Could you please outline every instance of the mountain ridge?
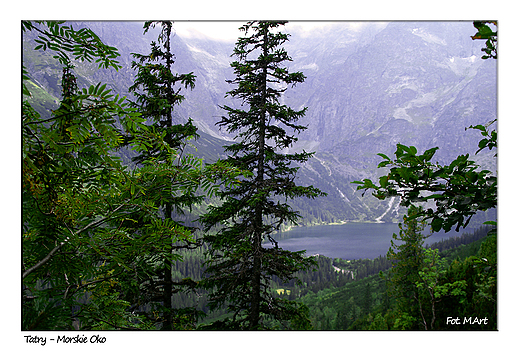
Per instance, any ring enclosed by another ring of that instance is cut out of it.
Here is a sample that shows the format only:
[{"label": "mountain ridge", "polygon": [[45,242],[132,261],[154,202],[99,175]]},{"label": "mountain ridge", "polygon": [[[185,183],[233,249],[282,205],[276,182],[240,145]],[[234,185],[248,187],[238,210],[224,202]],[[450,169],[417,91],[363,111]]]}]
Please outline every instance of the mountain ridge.
[{"label": "mountain ridge", "polygon": [[[366,178],[375,178],[383,172],[375,167],[381,161],[377,152],[392,156],[397,143],[416,146],[420,152],[433,147],[440,147],[433,161],[445,163],[462,154],[475,154],[480,136],[479,132],[465,129],[471,125],[483,124],[497,117],[496,60],[481,60],[482,42],[470,39],[475,32],[471,21],[463,22],[367,22],[357,26],[350,22],[331,23],[329,27],[306,32],[288,24],[285,31],[291,35],[285,49],[294,60],[288,66],[290,71],[301,70],[307,78],[305,82],[287,90],[281,101],[294,108],[308,107],[307,114],[299,122],[309,128],[298,135],[299,140],[288,152],[304,150],[316,152],[315,157],[301,167],[298,182],[316,186],[329,194],[327,198],[311,200],[295,200],[292,205],[303,214],[304,223],[329,222],[352,220],[375,221],[398,221],[402,214],[396,201],[381,202],[366,196],[362,198],[350,182]],[[226,82],[235,78],[229,64],[234,44],[200,36],[184,38],[177,34],[173,39],[176,72],[193,72],[197,77],[195,89],[184,93],[186,100],[175,109],[176,119],[183,122],[190,116],[203,134],[198,149],[209,158],[220,155],[216,142],[228,143],[233,137],[215,125],[224,113],[220,106],[239,106],[241,102],[226,98],[226,92],[234,88]],[[87,85],[97,81],[107,82],[117,93],[129,96],[127,89],[132,83],[135,74],[130,67],[132,52],[147,53],[154,36],[154,30],[144,35],[136,22],[84,22],[76,26],[90,26],[106,43],[119,49],[123,68],[118,72],[92,69],[89,65],[78,65],[79,84]],[[59,67],[45,66],[52,62],[40,54],[29,54],[30,46],[24,42],[24,61],[31,75],[50,96],[59,96]],[[496,160],[489,154],[479,154],[476,159],[492,171],[496,170]],[[203,148],[214,148],[212,153]]]}]

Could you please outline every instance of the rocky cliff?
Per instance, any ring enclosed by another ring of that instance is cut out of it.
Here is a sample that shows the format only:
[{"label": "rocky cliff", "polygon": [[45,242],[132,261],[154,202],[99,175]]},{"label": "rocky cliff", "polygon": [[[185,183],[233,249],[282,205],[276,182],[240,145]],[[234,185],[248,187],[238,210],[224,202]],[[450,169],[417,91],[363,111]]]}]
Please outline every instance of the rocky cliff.
[{"label": "rocky cliff", "polygon": [[[302,71],[307,77],[306,82],[286,91],[283,102],[295,108],[308,107],[308,111],[301,124],[308,126],[293,149],[315,151],[317,156],[300,171],[300,182],[317,186],[328,193],[328,197],[311,201],[299,200],[294,203],[307,221],[368,220],[392,221],[399,218],[397,201],[381,202],[356,192],[350,181],[373,177],[382,171],[375,169],[380,160],[376,153],[394,154],[396,143],[416,146],[420,152],[435,146],[440,148],[436,156],[438,162],[447,162],[460,154],[475,153],[480,134],[476,131],[464,129],[470,125],[481,124],[496,118],[497,108],[496,60],[481,60],[483,42],[473,41],[470,36],[476,33],[471,22],[366,22],[359,25],[345,22],[331,25],[321,30],[304,32],[288,23],[287,30],[291,36],[286,48],[292,59],[289,69]],[[223,113],[219,106],[241,104],[226,98],[226,92],[233,88],[225,81],[234,78],[230,66],[233,44],[202,37],[182,37],[176,34],[173,43],[177,72],[193,72],[197,77],[195,90],[185,93],[186,99],[176,111],[179,121],[190,117],[195,120],[203,136],[200,147],[211,146],[212,150],[204,155],[217,157],[221,151],[217,145],[233,138],[214,125]],[[77,73],[81,76],[80,84],[107,82],[121,94],[126,94],[135,74],[130,66],[132,52],[146,53],[154,31],[143,37],[141,24],[132,22],[88,22],[75,25],[90,27],[108,44],[120,49],[122,67],[121,71],[97,70],[91,65],[78,65]],[[24,61],[36,85],[48,93],[41,101],[59,96],[59,67],[54,67],[50,57],[32,52],[28,36],[24,42]],[[490,155],[482,155],[478,161],[490,169],[496,168],[495,161]]]}]

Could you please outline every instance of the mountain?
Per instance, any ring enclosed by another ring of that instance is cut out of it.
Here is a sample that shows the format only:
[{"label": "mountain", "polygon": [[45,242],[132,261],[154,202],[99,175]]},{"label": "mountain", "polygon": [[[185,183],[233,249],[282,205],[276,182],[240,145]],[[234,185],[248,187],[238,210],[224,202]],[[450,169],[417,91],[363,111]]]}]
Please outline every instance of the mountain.
[{"label": "mountain", "polygon": [[[307,127],[292,150],[316,151],[315,157],[300,169],[299,183],[314,185],[328,193],[328,197],[312,200],[297,200],[292,204],[304,215],[303,223],[351,220],[396,221],[402,216],[396,200],[382,202],[356,191],[351,182],[365,178],[375,178],[383,172],[375,168],[381,160],[377,153],[392,155],[397,143],[416,146],[420,152],[433,147],[439,147],[435,160],[442,163],[451,162],[457,155],[476,152],[480,134],[475,130],[465,130],[469,125],[483,124],[495,118],[497,113],[497,64],[495,60],[481,60],[483,41],[473,41],[470,37],[476,33],[471,21],[459,22],[366,22],[360,23],[338,22],[309,31],[303,30],[299,23],[289,23],[284,30],[292,36],[285,47],[292,59],[288,69],[302,71],[307,78],[305,82],[287,90],[281,101],[295,108],[308,107],[307,115],[299,122]],[[233,138],[215,125],[223,113],[222,105],[237,106],[241,103],[227,98],[225,93],[233,88],[226,81],[234,78],[230,65],[234,44],[200,36],[188,37],[176,35],[172,41],[176,58],[175,69],[182,73],[193,72],[197,77],[195,90],[185,93],[186,100],[175,110],[179,121],[192,117],[199,128],[201,136],[198,148],[208,161],[222,155],[221,146]],[[87,25],[108,44],[119,49],[123,68],[117,73],[112,70],[96,70],[94,65],[78,65],[79,85],[106,82],[116,91],[127,96],[135,74],[131,68],[132,52],[147,53],[150,42],[156,38],[155,31],[142,35],[142,24],[133,22],[87,22],[74,24],[79,28]],[[24,38],[24,63],[28,68],[41,106],[47,106],[60,95],[59,80],[60,70],[46,54],[31,52],[30,35]],[[496,170],[496,160],[489,154],[478,154],[478,162],[489,169]]]},{"label": "mountain", "polygon": [[[294,61],[294,67],[300,69],[309,77],[306,83],[292,90],[286,102],[294,106],[309,106],[308,113],[301,123],[310,127],[300,137],[299,146],[316,151],[316,158],[307,166],[309,179],[329,193],[328,199],[317,200],[317,209],[335,209],[334,216],[348,213],[347,220],[366,215],[365,220],[395,220],[400,218],[397,202],[382,202],[359,198],[349,181],[375,177],[374,167],[382,160],[376,153],[392,155],[396,144],[414,145],[421,151],[438,146],[437,161],[445,163],[464,153],[474,154],[480,136],[477,131],[465,131],[466,126],[487,123],[496,117],[496,61],[482,60],[480,49],[484,43],[469,39],[475,32],[471,22],[392,22],[383,27],[380,23],[367,24],[365,35],[337,36],[333,34],[343,32],[339,27],[330,35],[315,39],[316,45],[333,50],[322,50],[322,55],[298,53],[298,39],[291,41],[301,62]],[[493,170],[495,160],[488,154],[478,161]],[[346,45],[341,46],[333,40],[337,38]]]}]

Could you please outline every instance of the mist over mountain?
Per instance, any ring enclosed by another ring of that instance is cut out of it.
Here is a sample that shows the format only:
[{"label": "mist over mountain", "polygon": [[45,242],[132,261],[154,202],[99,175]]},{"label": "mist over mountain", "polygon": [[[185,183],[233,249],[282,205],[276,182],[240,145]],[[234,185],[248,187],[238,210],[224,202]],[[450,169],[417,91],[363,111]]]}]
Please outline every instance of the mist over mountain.
[{"label": "mist over mountain", "polygon": [[[396,221],[400,217],[398,202],[394,200],[382,202],[355,191],[352,181],[375,177],[382,172],[376,168],[381,159],[376,153],[392,155],[397,143],[416,146],[419,152],[439,146],[435,161],[448,162],[461,154],[475,154],[480,135],[476,130],[464,130],[471,125],[483,124],[497,117],[497,60],[481,60],[483,42],[470,39],[475,32],[472,22],[367,22],[359,23],[341,22],[306,30],[297,23],[289,23],[284,30],[292,36],[285,47],[292,59],[288,69],[302,71],[307,78],[305,82],[287,90],[281,101],[296,109],[307,107],[307,115],[299,121],[307,127],[292,150],[316,151],[315,157],[300,170],[300,183],[314,185],[328,193],[328,197],[314,200],[295,200],[294,207],[300,211],[306,223],[348,220]],[[176,57],[175,70],[182,73],[193,72],[197,77],[195,90],[184,93],[186,100],[175,110],[179,121],[192,117],[202,134],[198,149],[209,159],[223,155],[220,146],[233,138],[215,125],[223,114],[222,105],[237,106],[241,103],[226,97],[226,92],[234,87],[225,81],[235,78],[229,65],[234,44],[200,36],[183,37],[177,34],[173,40],[173,51]],[[131,52],[148,53],[150,41],[156,40],[153,30],[143,37],[141,22],[85,22],[76,26],[88,26],[108,44],[119,49],[123,68],[119,71],[94,69],[96,65],[79,65],[76,70],[80,86],[104,81],[121,94],[128,95],[128,87],[132,84],[135,73],[131,68]],[[52,61],[44,55],[30,52],[30,45],[28,41],[24,46],[24,62],[36,86],[48,92],[47,100],[60,95],[59,79],[62,69],[48,64]],[[496,169],[495,160],[489,155],[478,155],[479,163],[492,170]]]},{"label": "mist over mountain", "polygon": [[315,64],[314,84],[307,86],[302,85],[292,91],[294,102],[310,106],[304,122],[310,126],[301,139],[318,144],[315,150],[326,151],[334,149],[377,150],[381,152],[389,152],[385,145],[389,141],[393,149],[396,142],[409,143],[424,148],[438,145],[441,149],[449,149],[454,153],[448,157],[474,149],[463,129],[471,124],[487,121],[495,117],[496,105],[496,62],[480,60],[480,43],[467,39],[474,31],[468,22],[440,23],[436,22],[406,23],[390,23],[382,30],[361,42],[350,44],[357,47],[350,52],[345,48],[342,55],[336,54],[334,50],[322,60],[307,63],[306,65]]}]

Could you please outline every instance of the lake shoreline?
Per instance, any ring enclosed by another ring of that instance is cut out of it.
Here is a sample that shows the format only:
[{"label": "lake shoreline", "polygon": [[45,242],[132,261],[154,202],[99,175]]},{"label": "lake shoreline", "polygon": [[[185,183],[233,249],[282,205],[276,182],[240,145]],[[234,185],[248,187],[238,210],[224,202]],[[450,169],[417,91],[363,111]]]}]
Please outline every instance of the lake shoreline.
[{"label": "lake shoreline", "polygon": [[397,223],[368,221],[342,221],[342,222],[314,224],[313,226],[295,226],[290,230],[279,232],[277,236],[273,236],[279,247],[292,251],[296,251],[305,250],[307,255],[322,255],[331,258],[339,258],[347,260],[369,258],[374,258],[387,253],[392,238],[392,234],[398,231]]},{"label": "lake shoreline", "polygon": [[[331,258],[339,258],[347,260],[362,259],[372,259],[382,255],[386,255],[394,234],[400,233],[398,222],[352,221],[345,221],[340,223],[326,224],[315,224],[311,226],[295,226],[290,230],[280,232],[272,237],[279,247],[291,251],[298,251],[305,250],[308,255],[322,255]],[[436,242],[461,234],[453,230],[447,233],[443,232],[436,233],[426,239],[425,244]],[[465,231],[471,231],[470,227]]]},{"label": "lake shoreline", "polygon": [[348,223],[367,224],[398,224],[398,222],[375,221],[375,220],[366,221],[358,220],[341,220],[338,222],[329,222],[311,223],[308,225],[296,225],[294,226],[290,225],[280,230],[279,232],[288,232],[295,229],[306,228],[310,228],[318,226],[335,225],[344,225]]}]

